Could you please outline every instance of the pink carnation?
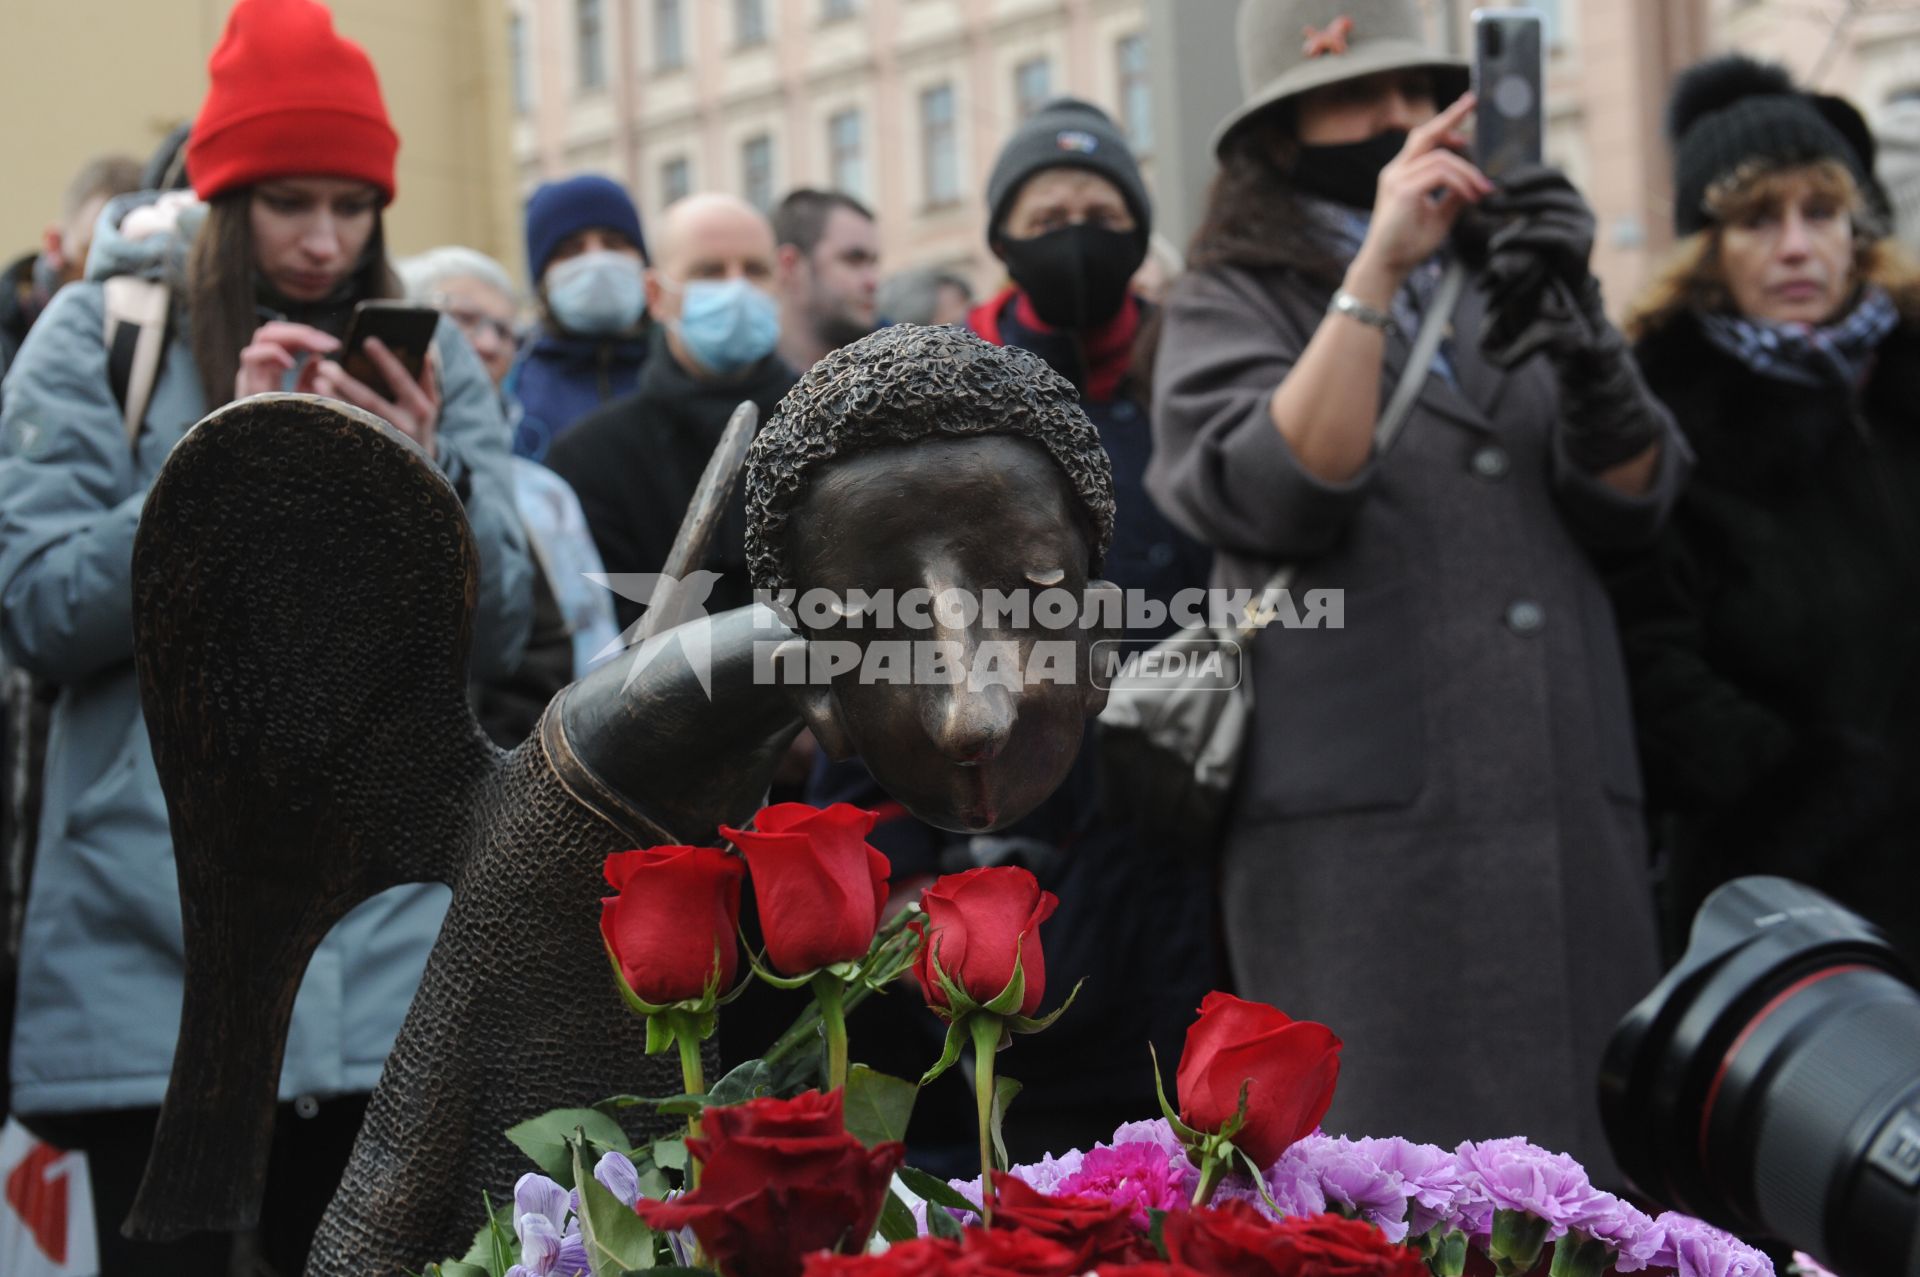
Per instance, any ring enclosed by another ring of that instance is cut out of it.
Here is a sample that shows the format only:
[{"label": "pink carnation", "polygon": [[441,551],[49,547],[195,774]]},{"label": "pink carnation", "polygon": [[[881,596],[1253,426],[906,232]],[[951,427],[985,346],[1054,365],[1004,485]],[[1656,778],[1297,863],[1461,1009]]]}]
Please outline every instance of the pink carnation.
[{"label": "pink carnation", "polygon": [[1129,1207],[1134,1224],[1143,1229],[1150,1226],[1149,1210],[1171,1210],[1184,1207],[1191,1198],[1197,1174],[1183,1156],[1173,1156],[1163,1147],[1154,1143],[1137,1142],[1111,1146],[1097,1146],[1086,1153],[1079,1169],[1061,1180],[1050,1192],[1054,1195],[1084,1194]]}]

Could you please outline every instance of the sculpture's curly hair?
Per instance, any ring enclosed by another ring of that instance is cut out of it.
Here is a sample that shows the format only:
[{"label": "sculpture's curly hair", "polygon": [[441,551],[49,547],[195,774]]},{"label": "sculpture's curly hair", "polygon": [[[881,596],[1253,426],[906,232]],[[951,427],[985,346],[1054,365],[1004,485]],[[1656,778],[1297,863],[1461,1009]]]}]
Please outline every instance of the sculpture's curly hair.
[{"label": "sculpture's curly hair", "polygon": [[786,550],[790,520],[815,469],[838,458],[932,437],[1013,436],[1036,441],[1058,462],[1077,498],[1090,543],[1090,571],[1097,575],[1112,538],[1115,510],[1110,461],[1073,385],[1033,354],[1020,348],[995,346],[958,327],[902,324],[888,327],[828,354],[800,379],[753,441],[746,461],[747,553],[754,588],[774,591],[794,586]]}]

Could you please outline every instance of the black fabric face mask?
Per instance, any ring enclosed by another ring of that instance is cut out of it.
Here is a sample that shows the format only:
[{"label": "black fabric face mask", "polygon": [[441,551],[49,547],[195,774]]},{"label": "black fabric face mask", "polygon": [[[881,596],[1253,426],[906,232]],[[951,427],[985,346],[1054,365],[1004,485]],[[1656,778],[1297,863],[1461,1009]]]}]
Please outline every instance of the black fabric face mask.
[{"label": "black fabric face mask", "polygon": [[1054,328],[1077,331],[1096,327],[1113,318],[1123,306],[1129,283],[1145,257],[1145,235],[1137,230],[1117,231],[1084,223],[1065,227],[1026,239],[1002,239],[999,245],[1010,276],[1027,295],[1038,318]]},{"label": "black fabric face mask", "polygon": [[1302,145],[1290,178],[1293,184],[1301,190],[1359,210],[1370,211],[1375,204],[1380,171],[1398,155],[1409,137],[1406,130],[1389,130],[1359,142],[1329,145]]}]

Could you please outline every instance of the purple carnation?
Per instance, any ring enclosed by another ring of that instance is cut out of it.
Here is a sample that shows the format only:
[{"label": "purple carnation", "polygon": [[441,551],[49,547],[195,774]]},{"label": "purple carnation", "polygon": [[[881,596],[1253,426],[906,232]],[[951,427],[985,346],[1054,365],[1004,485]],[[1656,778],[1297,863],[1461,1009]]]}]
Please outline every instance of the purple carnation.
[{"label": "purple carnation", "polygon": [[1199,1174],[1182,1154],[1172,1155],[1158,1143],[1135,1142],[1091,1148],[1084,1156],[1080,1170],[1061,1179],[1053,1191],[1055,1195],[1085,1194],[1130,1207],[1131,1220],[1143,1230],[1150,1225],[1149,1210],[1174,1210],[1189,1203]]},{"label": "purple carnation", "polygon": [[1451,1152],[1433,1145],[1415,1143],[1399,1137],[1375,1138],[1368,1137],[1353,1142],[1382,1169],[1398,1175],[1406,1200],[1407,1222],[1411,1235],[1424,1235],[1443,1222],[1451,1225],[1457,1201],[1466,1189],[1457,1157]]},{"label": "purple carnation", "polygon": [[1112,1147],[1138,1143],[1152,1143],[1164,1149],[1171,1155],[1185,1159],[1187,1155],[1185,1146],[1177,1135],[1163,1118],[1131,1122],[1121,1125],[1107,1142],[1107,1146]]},{"label": "purple carnation", "polygon": [[1653,1222],[1660,1239],[1647,1260],[1650,1267],[1675,1269],[1679,1277],[1775,1277],[1772,1262],[1765,1254],[1704,1221],[1675,1212],[1667,1212]]},{"label": "purple carnation", "polygon": [[[1586,1212],[1595,1192],[1583,1167],[1568,1155],[1548,1152],[1519,1137],[1461,1144],[1457,1151],[1460,1168],[1475,1199],[1484,1191],[1484,1203],[1475,1200],[1467,1211],[1472,1226],[1462,1229],[1477,1237],[1491,1228],[1493,1212],[1503,1210],[1522,1212],[1547,1223],[1549,1240],[1564,1236],[1571,1221]],[[1484,1230],[1479,1217],[1483,1208],[1486,1217]]]},{"label": "purple carnation", "polygon": [[1612,1194],[1596,1190],[1579,1212],[1567,1221],[1569,1230],[1605,1244],[1616,1253],[1612,1268],[1615,1273],[1631,1273],[1646,1267],[1663,1241],[1663,1232],[1652,1218]]},{"label": "purple carnation", "polygon": [[1367,1150],[1341,1137],[1309,1136],[1292,1147],[1302,1149],[1303,1160],[1318,1179],[1325,1203],[1378,1226],[1389,1241],[1398,1244],[1407,1238],[1407,1197],[1400,1174],[1377,1165]]},{"label": "purple carnation", "polygon": [[1316,1132],[1289,1146],[1263,1176],[1270,1195],[1283,1216],[1316,1215],[1327,1211],[1328,1203],[1314,1155],[1320,1145],[1331,1142],[1326,1135]]}]

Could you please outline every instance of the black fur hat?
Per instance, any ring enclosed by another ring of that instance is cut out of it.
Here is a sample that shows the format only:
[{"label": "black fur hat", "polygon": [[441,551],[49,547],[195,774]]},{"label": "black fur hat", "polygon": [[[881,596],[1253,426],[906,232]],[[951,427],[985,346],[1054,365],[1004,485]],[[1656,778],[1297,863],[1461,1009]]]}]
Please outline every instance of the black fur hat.
[{"label": "black fur hat", "polygon": [[1831,158],[1846,165],[1872,205],[1882,200],[1872,175],[1873,149],[1870,131],[1856,109],[1839,97],[1809,94],[1796,89],[1786,69],[1734,53],[1694,65],[1677,78],[1667,111],[1667,132],[1675,155],[1675,231],[1684,236],[1704,228],[1712,220],[1704,204],[1710,186],[1753,161],[1784,166]]}]

